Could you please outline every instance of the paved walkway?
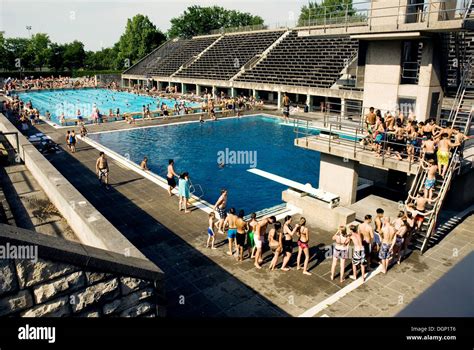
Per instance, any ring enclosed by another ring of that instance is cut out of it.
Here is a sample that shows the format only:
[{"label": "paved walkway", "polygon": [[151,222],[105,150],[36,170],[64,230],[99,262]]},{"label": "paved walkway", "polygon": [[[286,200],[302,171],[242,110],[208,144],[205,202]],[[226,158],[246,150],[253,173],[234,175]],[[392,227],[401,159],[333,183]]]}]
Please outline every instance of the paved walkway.
[{"label": "paved walkway", "polygon": [[[167,274],[168,313],[171,317],[187,316],[298,316],[313,306],[329,298],[352,282],[349,278],[342,285],[329,279],[330,259],[325,258],[332,233],[322,231],[316,228],[310,228],[312,245],[310,268],[313,276],[305,276],[295,270],[287,272],[254,269],[250,260],[239,263],[225,254],[226,242],[218,236],[219,249],[213,251],[205,248],[207,216],[203,211],[195,210],[190,214],[178,213],[177,208],[177,197],[169,198],[166,192],[151,182],[129,169],[110,160],[112,188],[108,191],[99,187],[94,171],[98,151],[86,144],[81,142],[75,155],[65,152],[49,156],[51,162],[88,200],[140,250]],[[372,281],[347,296],[362,292],[365,300],[370,301],[367,307],[356,308],[363,302],[348,301],[342,300],[321,313],[330,316],[356,314],[367,316],[374,314],[383,315],[393,315],[401,307],[397,304],[387,309],[375,309],[374,304],[379,298],[392,300],[401,296],[396,292],[406,289],[415,294],[408,286],[419,281],[417,273],[431,275],[427,284],[443,272],[442,267],[437,269],[430,264],[431,250],[424,258],[413,252],[408,260],[385,276],[375,276]],[[56,130],[47,125],[41,125],[37,129],[49,135],[64,148],[64,130]],[[130,127],[124,123],[112,123],[107,125],[91,126],[88,130],[93,131]],[[375,289],[376,285],[393,289],[391,293],[380,295]],[[139,122],[137,126],[157,124],[164,121]],[[400,269],[410,270],[414,275],[396,272]],[[397,276],[404,279],[398,283]],[[265,260],[270,258],[268,251]]]}]

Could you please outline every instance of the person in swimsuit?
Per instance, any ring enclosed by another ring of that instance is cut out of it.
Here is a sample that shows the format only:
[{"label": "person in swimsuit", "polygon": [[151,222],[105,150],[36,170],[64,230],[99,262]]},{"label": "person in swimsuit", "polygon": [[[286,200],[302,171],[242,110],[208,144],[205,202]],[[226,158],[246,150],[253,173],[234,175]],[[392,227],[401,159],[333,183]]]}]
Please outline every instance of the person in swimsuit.
[{"label": "person in swimsuit", "polygon": [[231,207],[225,219],[223,224],[224,228],[228,226],[227,236],[228,240],[229,252],[228,250],[227,255],[232,256],[233,254],[233,246],[234,242],[237,248],[236,242],[235,242],[237,233],[237,217],[235,213],[235,209]]},{"label": "person in swimsuit", "polygon": [[346,227],[343,225],[341,225],[336,233],[331,239],[336,243],[334,247],[333,254],[333,260],[331,268],[331,280],[334,280],[336,267],[339,259],[340,262],[340,281],[341,283],[345,280],[344,275],[345,265],[345,261],[348,257],[348,246],[350,242],[350,238],[347,235]]},{"label": "person in swimsuit", "polygon": [[428,203],[431,204],[436,202],[437,198],[433,199],[429,200],[431,199],[425,197],[425,191],[421,189],[418,193],[417,197],[415,199],[415,207],[413,211],[415,215],[414,222],[417,230],[420,230],[422,224],[425,218],[426,213],[427,214],[426,210],[426,206]]},{"label": "person in swimsuit", "polygon": [[297,270],[300,270],[300,262],[302,254],[304,253],[305,259],[303,269],[303,274],[308,275],[312,275],[308,271],[308,265],[310,256],[309,253],[309,231],[306,226],[306,219],[303,217],[301,217],[299,222],[296,226],[297,230],[296,232],[299,238],[297,243],[298,245],[297,266]]},{"label": "person in swimsuit", "polygon": [[458,146],[460,144],[456,143],[452,143],[449,138],[447,133],[443,133],[445,134],[442,134],[442,139],[439,141],[438,146],[437,157],[440,175],[444,178],[446,174],[449,163],[451,149]]},{"label": "person in swimsuit", "polygon": [[435,151],[436,145],[435,141],[431,138],[427,138],[424,135],[421,148],[423,156],[424,161],[434,160],[436,159],[436,155]]},{"label": "person in swimsuit", "polygon": [[208,236],[206,247],[207,248],[209,248],[210,243],[211,245],[211,249],[216,249],[214,245],[215,239],[215,234],[213,228],[214,226],[215,214],[216,213],[212,212],[210,213],[209,214],[209,225],[207,230]]},{"label": "person in swimsuit", "polygon": [[190,196],[190,191],[189,176],[188,172],[185,172],[180,176],[178,184],[179,204],[179,211],[183,211],[183,208],[185,213],[191,213],[188,209],[188,205]]},{"label": "person in swimsuit", "polygon": [[224,234],[223,226],[226,218],[226,209],[228,193],[226,189],[221,189],[221,194],[214,206],[213,210],[218,212],[219,218],[217,225],[218,231],[220,234]]},{"label": "person in swimsuit", "polygon": [[363,236],[362,244],[364,248],[365,257],[367,258],[367,272],[371,264],[371,259],[372,247],[374,240],[374,233],[372,225],[372,216],[368,214],[364,218],[364,222],[358,226],[358,232]]},{"label": "person in swimsuit", "polygon": [[102,184],[102,179],[105,178],[104,182],[105,184],[107,189],[109,189],[108,183],[109,173],[109,168],[107,159],[104,152],[100,152],[99,158],[97,159],[96,164],[96,172],[98,176],[99,183]]},{"label": "person in swimsuit", "polygon": [[284,93],[283,99],[282,104],[283,102],[283,111],[284,121],[285,123],[288,122],[289,118],[290,110],[290,100],[286,93]]},{"label": "person in swimsuit", "polygon": [[66,136],[66,145],[69,150],[71,150],[70,141],[70,137],[71,131],[68,130]]},{"label": "person in swimsuit", "polygon": [[178,177],[174,169],[174,160],[170,158],[169,163],[167,170],[167,176],[168,190],[169,196],[172,196],[172,191],[176,186],[176,182],[175,177]]},{"label": "person in swimsuit", "polygon": [[269,267],[269,269],[273,271],[275,268],[277,264],[279,255],[283,251],[282,234],[282,227],[281,223],[277,221],[278,222],[275,222],[274,226],[270,231],[268,237],[269,241],[269,245],[274,254],[273,258]]},{"label": "person in swimsuit", "polygon": [[406,221],[407,219],[406,215],[403,215],[403,216],[399,218],[399,221],[397,220],[398,225],[397,225],[395,234],[390,251],[393,259],[398,258],[397,260],[397,264],[400,264],[402,259],[403,255],[401,252],[404,244],[405,237],[407,233],[408,229]]},{"label": "person in swimsuit", "polygon": [[140,168],[145,171],[149,171],[148,164],[147,166],[148,159],[149,158],[145,157],[144,158],[140,164]]},{"label": "person in swimsuit", "polygon": [[254,240],[256,248],[255,260],[254,265],[257,269],[261,269],[261,265],[263,262],[262,255],[262,251],[264,235],[265,235],[268,224],[272,224],[276,222],[276,219],[274,215],[270,217],[262,220],[256,225],[254,235]]},{"label": "person in swimsuit", "polygon": [[433,162],[435,161],[431,159],[427,162],[429,163],[423,162],[422,161],[422,165],[423,169],[427,170],[427,175],[424,186],[424,194],[425,198],[428,198],[431,202],[432,198],[434,189],[436,182],[436,175],[438,170],[438,166]]},{"label": "person in swimsuit", "polygon": [[236,241],[238,252],[238,261],[243,261],[243,254],[246,238],[246,232],[248,228],[247,223],[243,218],[244,218],[244,211],[240,209],[236,223],[237,229]]},{"label": "person in swimsuit", "polygon": [[293,236],[296,231],[296,228],[291,227],[292,217],[288,215],[284,218],[283,233],[282,247],[283,255],[283,262],[281,268],[282,271],[288,271],[290,270],[287,266],[291,258],[293,250]]},{"label": "person in swimsuit", "polygon": [[69,136],[69,145],[72,153],[75,153],[76,151],[76,144],[77,140],[76,137],[75,132],[76,131],[72,130]]},{"label": "person in swimsuit", "polygon": [[349,277],[354,280],[358,279],[357,278],[357,267],[360,266],[361,268],[362,281],[365,282],[365,267],[367,264],[367,262],[365,254],[364,247],[362,243],[363,237],[359,232],[357,225],[351,225],[349,228],[350,231],[348,235],[352,242],[354,247],[352,258],[352,265],[353,275]]},{"label": "person in swimsuit", "polygon": [[250,216],[250,219],[247,224],[248,224],[247,245],[248,243],[248,257],[253,260],[255,255],[256,249],[254,240],[254,236],[255,228],[258,222],[257,223],[256,217],[256,213],[252,213]]},{"label": "person in swimsuit", "polygon": [[381,207],[376,210],[376,214],[374,222],[375,222],[374,239],[372,249],[372,251],[375,255],[379,251],[381,244],[381,230],[383,225],[384,211]]},{"label": "person in swimsuit", "polygon": [[386,217],[383,219],[382,234],[382,243],[381,248],[379,253],[379,257],[381,261],[382,269],[383,274],[387,273],[389,260],[391,256],[391,251],[393,240],[394,240],[395,230],[390,221],[390,217]]}]

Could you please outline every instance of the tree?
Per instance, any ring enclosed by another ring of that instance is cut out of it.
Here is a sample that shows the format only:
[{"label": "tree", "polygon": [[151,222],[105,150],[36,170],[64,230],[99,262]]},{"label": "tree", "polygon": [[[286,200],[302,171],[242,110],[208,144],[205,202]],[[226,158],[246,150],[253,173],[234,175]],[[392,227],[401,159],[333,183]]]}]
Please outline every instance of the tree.
[{"label": "tree", "polygon": [[132,64],[153,50],[166,40],[166,36],[160,31],[156,27],[149,19],[148,17],[139,14],[130,19],[127,20],[126,28],[124,33],[120,38],[118,42],[114,47],[117,53],[115,61],[116,67],[120,69],[124,68],[124,64],[126,60]]},{"label": "tree", "polygon": [[52,43],[50,46],[50,53],[48,63],[49,67],[53,69],[57,72],[63,70],[64,66],[64,57],[65,45],[61,45],[56,43]]},{"label": "tree", "polygon": [[298,24],[302,25],[321,24],[321,21],[325,19],[330,21],[340,21],[346,17],[346,10],[347,12],[347,16],[351,17],[355,15],[355,11],[352,4],[352,0],[323,0],[321,4],[314,2],[308,2],[308,5],[304,5],[301,9]]},{"label": "tree", "polygon": [[84,65],[85,56],[84,46],[82,42],[76,40],[70,43],[64,45],[63,62],[64,66],[71,70],[82,68]]},{"label": "tree", "polygon": [[216,6],[210,7],[192,6],[187,8],[181,16],[171,19],[171,27],[168,33],[169,38],[180,37],[188,38],[197,35],[208,34],[210,31],[223,28],[248,26],[253,25],[263,25],[264,23],[263,19],[259,16],[255,16],[249,13],[244,13],[233,10],[227,10],[221,7]]},{"label": "tree", "polygon": [[3,32],[0,32],[0,70],[3,69],[7,69],[8,63],[7,50],[6,45],[6,41],[4,37]]},{"label": "tree", "polygon": [[115,64],[117,57],[116,58],[117,52],[112,48],[105,48],[100,51],[94,52],[90,51],[86,52],[86,58],[84,64],[86,69],[93,70],[110,70],[115,69]]},{"label": "tree", "polygon": [[16,71],[20,69],[28,69],[33,67],[32,63],[34,58],[28,50],[29,39],[25,38],[9,38],[5,40],[5,45],[7,61],[7,69]]},{"label": "tree", "polygon": [[47,34],[39,33],[33,35],[29,41],[26,49],[27,51],[27,55],[32,58],[31,65],[32,63],[33,68],[40,68],[40,69],[48,64],[49,58],[51,54],[51,50],[50,48],[51,42]]}]

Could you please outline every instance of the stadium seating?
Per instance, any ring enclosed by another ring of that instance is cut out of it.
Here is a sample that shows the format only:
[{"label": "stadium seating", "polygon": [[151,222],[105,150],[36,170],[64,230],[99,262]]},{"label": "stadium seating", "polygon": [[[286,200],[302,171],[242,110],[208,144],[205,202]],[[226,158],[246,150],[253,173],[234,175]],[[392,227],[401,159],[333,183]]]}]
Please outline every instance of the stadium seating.
[{"label": "stadium seating", "polygon": [[176,74],[177,77],[228,80],[238,73],[242,66],[258,54],[262,53],[278,39],[284,33],[283,29],[278,31],[265,31],[235,34],[227,34],[196,61],[188,67]]},{"label": "stadium seating", "polygon": [[293,31],[274,48],[270,52],[267,57],[250,70],[241,75],[237,80],[248,82],[281,84],[297,86],[307,86],[325,88],[329,88],[335,83],[348,60],[357,52],[358,46],[357,40],[350,39],[346,36],[330,37],[298,36],[297,31]]}]

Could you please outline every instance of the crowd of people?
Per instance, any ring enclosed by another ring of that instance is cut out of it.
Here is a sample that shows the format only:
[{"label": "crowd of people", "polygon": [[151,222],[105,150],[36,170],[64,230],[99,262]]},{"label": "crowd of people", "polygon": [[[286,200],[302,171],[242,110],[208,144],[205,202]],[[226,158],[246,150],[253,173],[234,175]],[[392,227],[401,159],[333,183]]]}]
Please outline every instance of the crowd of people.
[{"label": "crowd of people", "polygon": [[22,79],[14,78],[7,78],[3,83],[3,87],[8,97],[16,90],[33,90],[52,89],[71,88],[96,87],[96,80],[92,77],[82,77],[78,78],[62,77],[63,76],[56,77],[50,76],[52,77],[41,77],[37,78],[31,77],[26,77]]},{"label": "crowd of people", "polygon": [[[467,137],[464,134],[464,130],[451,126],[442,126],[436,123],[434,119],[430,119],[418,122],[415,116],[411,112],[406,118],[402,112],[394,113],[387,111],[383,117],[380,110],[375,110],[372,106],[364,119],[367,136],[361,140],[361,144],[371,147],[377,157],[385,156],[389,157],[394,156],[399,160],[407,159],[410,161],[421,159],[426,161],[437,158],[439,164],[446,168],[449,157],[449,153],[451,149],[462,144]],[[446,142],[451,140],[453,137],[455,142]]]}]

